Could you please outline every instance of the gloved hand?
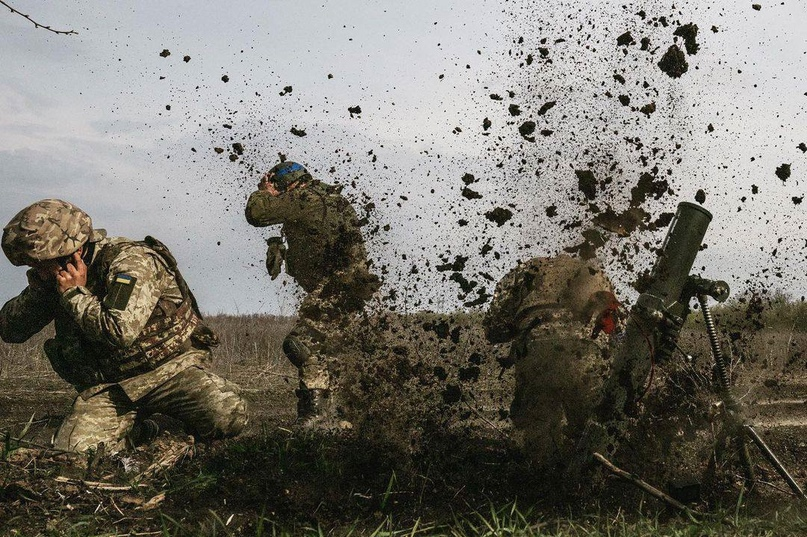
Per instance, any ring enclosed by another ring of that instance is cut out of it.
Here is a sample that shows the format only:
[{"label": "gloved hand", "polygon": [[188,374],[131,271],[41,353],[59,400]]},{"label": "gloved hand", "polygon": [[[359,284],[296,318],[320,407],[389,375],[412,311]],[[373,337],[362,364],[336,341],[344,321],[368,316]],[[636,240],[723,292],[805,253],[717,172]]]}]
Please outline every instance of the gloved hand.
[{"label": "gloved hand", "polygon": [[267,270],[272,280],[276,279],[280,272],[285,258],[287,248],[283,242],[282,237],[272,237],[266,240],[267,244],[266,265]]}]

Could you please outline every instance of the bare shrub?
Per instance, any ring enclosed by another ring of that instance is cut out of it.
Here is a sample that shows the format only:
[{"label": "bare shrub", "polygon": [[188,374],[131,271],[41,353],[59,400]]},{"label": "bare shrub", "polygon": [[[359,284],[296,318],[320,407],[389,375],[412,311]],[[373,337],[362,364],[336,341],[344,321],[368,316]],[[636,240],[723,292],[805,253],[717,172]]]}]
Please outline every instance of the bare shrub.
[{"label": "bare shrub", "polygon": [[214,369],[247,389],[259,388],[266,385],[266,376],[289,376],[295,374],[295,370],[289,363],[282,351],[282,342],[294,324],[296,318],[270,315],[218,315],[206,317],[206,322],[219,336],[221,343],[214,351]]}]

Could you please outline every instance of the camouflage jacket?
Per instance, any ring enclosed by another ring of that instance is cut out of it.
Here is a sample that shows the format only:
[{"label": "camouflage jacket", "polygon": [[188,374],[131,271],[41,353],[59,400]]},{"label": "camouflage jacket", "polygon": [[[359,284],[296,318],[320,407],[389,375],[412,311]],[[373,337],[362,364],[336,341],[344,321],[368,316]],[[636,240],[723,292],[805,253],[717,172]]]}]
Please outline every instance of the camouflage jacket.
[{"label": "camouflage jacket", "polygon": [[579,331],[583,325],[588,325],[607,304],[599,302],[600,291],[613,292],[613,287],[602,269],[595,264],[565,255],[553,257],[539,257],[520,264],[509,272],[497,285],[492,302],[483,322],[488,339],[495,343],[505,342],[528,335],[531,329],[544,323],[555,321],[568,326],[570,330]]},{"label": "camouflage jacket", "polygon": [[168,360],[190,349],[189,339],[201,321],[188,299],[184,297],[177,279],[164,258],[151,248],[124,238],[109,238],[103,237],[95,246],[93,257],[89,263],[86,287],[73,287],[61,295],[54,288],[45,290],[29,287],[6,303],[0,311],[0,335],[4,341],[15,343],[24,342],[51,322],[55,322],[55,338],[46,342],[45,351],[56,372],[80,391],[95,385],[118,382],[153,370]]},{"label": "camouflage jacket", "polygon": [[[295,279],[306,292],[311,292],[335,275],[353,274],[352,279],[366,280],[365,285],[372,287],[371,294],[379,287],[378,279],[368,271],[369,265],[358,218],[355,211],[346,198],[340,194],[341,187],[336,187],[314,180],[304,187],[293,189],[276,196],[263,191],[253,192],[247,202],[245,214],[249,223],[255,226],[266,226],[282,224],[282,232],[288,244],[288,249],[285,255],[287,273]],[[354,282],[345,282],[348,286]]]}]

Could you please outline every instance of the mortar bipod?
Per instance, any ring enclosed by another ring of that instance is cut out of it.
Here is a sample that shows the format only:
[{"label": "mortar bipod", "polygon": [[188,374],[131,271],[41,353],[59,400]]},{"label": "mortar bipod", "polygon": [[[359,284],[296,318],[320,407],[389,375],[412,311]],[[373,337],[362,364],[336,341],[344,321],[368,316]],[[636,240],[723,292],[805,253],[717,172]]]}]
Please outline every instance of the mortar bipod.
[{"label": "mortar bipod", "polygon": [[[750,458],[746,438],[750,438],[757,447],[798,498],[803,501],[807,501],[807,497],[802,489],[755,430],[752,425],[745,423],[741,406],[735,397],[731,388],[728,370],[717,335],[715,323],[707,303],[707,295],[712,293],[697,292],[697,299],[700,305],[703,315],[717,374],[721,396],[724,407],[725,425],[728,430],[728,434],[734,439],[745,473],[746,480],[750,485],[754,480],[753,464]],[[699,278],[698,280],[709,282]]]}]

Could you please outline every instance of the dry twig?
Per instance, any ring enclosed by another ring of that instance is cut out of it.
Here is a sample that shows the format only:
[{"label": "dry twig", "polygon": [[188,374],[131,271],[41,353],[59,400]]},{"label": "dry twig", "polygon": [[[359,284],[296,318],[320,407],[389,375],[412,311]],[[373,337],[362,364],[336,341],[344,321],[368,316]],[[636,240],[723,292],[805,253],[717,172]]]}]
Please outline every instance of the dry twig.
[{"label": "dry twig", "polygon": [[91,489],[109,491],[129,491],[137,487],[146,487],[146,484],[128,485],[117,485],[109,483],[96,481],[89,481],[69,478],[61,476],[55,476],[54,481],[61,483],[79,486],[83,486]]},{"label": "dry twig", "polygon": [[22,13],[14,8],[4,1],[0,0],[0,4],[6,7],[13,13],[19,15],[24,18],[33,23],[36,28],[42,28],[56,34],[61,34],[66,35],[73,34],[77,34],[77,32],[73,30],[65,31],[57,30],[53,29],[49,26],[38,23],[27,15]]},{"label": "dry twig", "polygon": [[[611,473],[617,476],[677,510],[692,518],[701,519],[707,518],[708,515],[695,511],[634,475],[624,470],[620,469],[599,453],[594,453],[593,456],[596,461]],[[727,518],[723,518],[722,522],[733,527],[735,523]]]}]

